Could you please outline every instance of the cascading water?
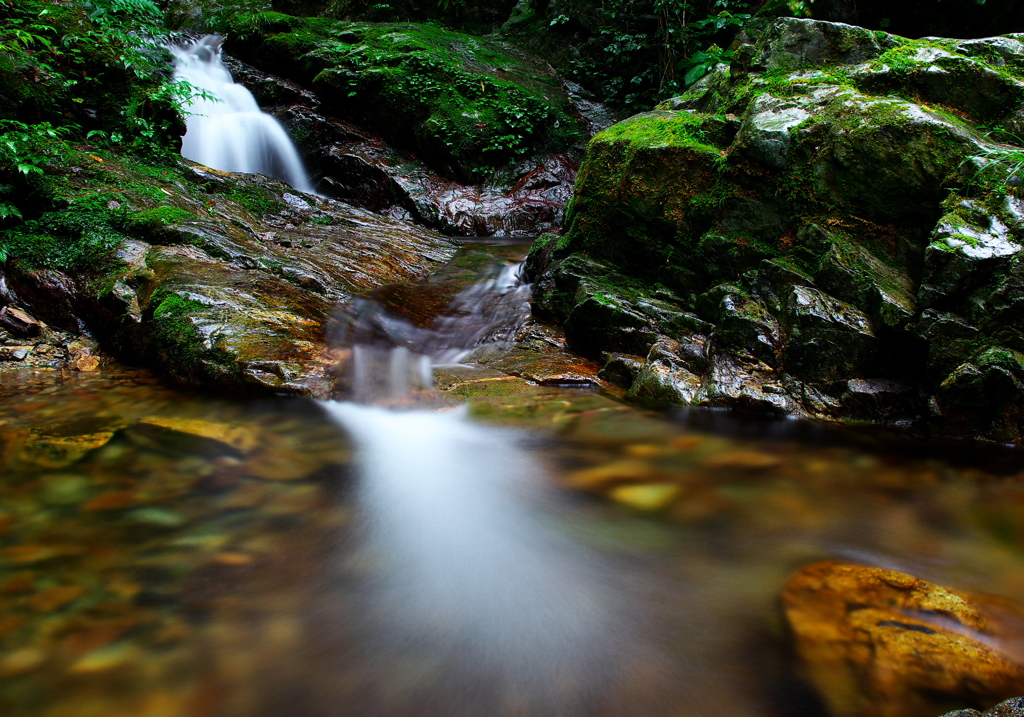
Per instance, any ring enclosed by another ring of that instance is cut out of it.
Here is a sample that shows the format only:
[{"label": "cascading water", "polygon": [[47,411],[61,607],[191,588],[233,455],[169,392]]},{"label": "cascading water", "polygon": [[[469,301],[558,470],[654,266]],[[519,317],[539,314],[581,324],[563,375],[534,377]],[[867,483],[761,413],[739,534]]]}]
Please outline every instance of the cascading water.
[{"label": "cascading water", "polygon": [[[397,652],[419,649],[430,654],[458,655],[447,679],[455,680],[470,667],[490,685],[487,695],[466,693],[444,707],[443,714],[501,714],[493,701],[517,704],[514,715],[590,715],[589,697],[608,698],[606,680],[623,658],[611,646],[631,643],[612,629],[622,630],[620,607],[605,583],[600,561],[553,527],[559,510],[544,468],[520,445],[525,437],[520,433],[469,422],[463,410],[423,410],[423,396],[430,397],[431,365],[458,361],[473,349],[500,339],[529,316],[529,291],[516,264],[504,264],[453,298],[445,312],[426,327],[418,327],[366,302],[350,317],[346,336],[352,347],[354,402],[325,404],[330,415],[348,432],[355,446],[369,562],[375,566],[372,596],[365,611],[376,618],[375,641],[400,645]],[[415,403],[418,395],[420,410],[395,410],[365,403]],[[375,655],[378,662],[395,657]]]},{"label": "cascading water", "polygon": [[243,86],[234,82],[229,71],[222,61],[222,37],[206,36],[194,42],[169,48],[175,58],[174,77],[192,84],[196,91],[187,102],[186,133],[183,138],[181,154],[187,158],[213,168],[230,172],[264,174],[284,181],[299,191],[314,193],[297,151],[284,129],[274,117],[261,111],[253,95]]}]

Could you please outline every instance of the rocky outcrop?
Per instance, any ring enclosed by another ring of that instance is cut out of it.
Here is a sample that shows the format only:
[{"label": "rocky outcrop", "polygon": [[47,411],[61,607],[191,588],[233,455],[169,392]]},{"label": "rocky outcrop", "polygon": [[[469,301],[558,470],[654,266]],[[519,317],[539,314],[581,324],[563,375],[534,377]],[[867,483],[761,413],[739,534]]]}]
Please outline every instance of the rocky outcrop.
[{"label": "rocky outcrop", "polygon": [[[526,158],[491,174],[480,183],[464,183],[438,173],[411,153],[394,148],[380,134],[332,115],[318,95],[289,80],[263,71],[233,58],[226,58],[235,79],[253,92],[262,106],[281,121],[302,150],[307,167],[321,193],[381,213],[410,220],[454,236],[534,236],[560,227],[579,165],[575,153],[563,152]],[[610,124],[596,106],[587,110],[588,136]]]},{"label": "rocky outcrop", "polygon": [[1024,244],[1024,210],[1014,157],[1024,155],[1010,133],[1024,100],[1024,47],[1016,36],[965,41],[932,38],[916,41],[845,25],[789,18],[756,25],[737,41],[731,66],[721,65],[684,95],[602,131],[589,145],[562,236],[543,236],[531,252],[530,269],[537,282],[535,312],[564,322],[573,347],[605,362],[607,375],[627,387],[631,397],[663,405],[692,404],[885,423],[930,422],[937,430],[1013,442],[1024,440],[1024,336],[1017,320],[1017,277]]},{"label": "rocky outcrop", "polygon": [[234,38],[227,50],[267,71],[277,73],[310,88],[320,96],[326,113],[370,127],[399,148],[415,153],[437,171],[464,182],[483,179],[495,170],[527,156],[566,151],[583,140],[584,123],[574,106],[564,84],[542,60],[497,42],[424,24],[343,22],[320,18],[301,18],[278,13],[262,13],[254,25],[248,15],[230,19],[223,29]]},{"label": "rocky outcrop", "polygon": [[927,717],[953,705],[987,706],[1018,693],[1024,688],[1024,668],[1018,646],[1014,644],[1015,626],[1024,616],[1023,608],[1000,598],[966,595],[893,570],[830,562],[809,565],[790,577],[782,592],[783,607],[804,673],[825,697],[833,716]]},{"label": "rocky outcrop", "polygon": [[[89,332],[123,360],[155,366],[181,382],[232,389],[327,395],[331,389],[324,368],[326,327],[336,303],[384,284],[407,280],[435,269],[453,256],[456,247],[444,237],[405,221],[389,218],[333,200],[296,192],[282,182],[255,175],[229,175],[186,162],[156,167],[142,165],[127,156],[80,154],[75,164],[47,183],[49,210],[7,235],[10,256],[0,287],[0,303],[21,308],[50,325],[74,333]],[[62,244],[75,248],[76,255],[54,249]]]}]

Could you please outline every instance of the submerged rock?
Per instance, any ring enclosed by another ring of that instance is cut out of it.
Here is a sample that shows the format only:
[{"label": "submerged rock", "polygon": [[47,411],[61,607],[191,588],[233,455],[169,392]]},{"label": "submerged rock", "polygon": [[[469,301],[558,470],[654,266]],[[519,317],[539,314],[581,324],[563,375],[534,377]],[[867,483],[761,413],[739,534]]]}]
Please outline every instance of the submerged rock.
[{"label": "submerged rock", "polygon": [[1024,441],[1024,365],[1016,359],[1024,347],[1018,308],[1024,288],[1017,279],[1024,238],[1024,204],[1017,196],[1014,155],[1022,151],[986,129],[1013,121],[1024,94],[1024,46],[1008,36],[967,42],[932,38],[915,41],[841,24],[787,18],[752,23],[737,41],[731,65],[721,65],[683,95],[599,133],[588,147],[562,236],[543,236],[534,246],[527,266],[536,281],[535,312],[564,324],[572,348],[607,362],[605,373],[636,397],[652,403],[706,405],[900,424],[927,421],[938,431],[1012,442]]},{"label": "submerged rock", "polygon": [[1013,613],[1018,621],[1024,618],[1024,608],[993,598],[973,597],[891,570],[823,561],[806,567],[791,576],[783,590],[783,607],[805,675],[818,688],[836,717],[855,717],[870,715],[899,717],[928,716],[958,703],[985,707],[1020,692],[1024,686],[1024,666],[1017,655],[1005,651],[1004,641],[1013,636],[1001,631],[1000,617]]}]

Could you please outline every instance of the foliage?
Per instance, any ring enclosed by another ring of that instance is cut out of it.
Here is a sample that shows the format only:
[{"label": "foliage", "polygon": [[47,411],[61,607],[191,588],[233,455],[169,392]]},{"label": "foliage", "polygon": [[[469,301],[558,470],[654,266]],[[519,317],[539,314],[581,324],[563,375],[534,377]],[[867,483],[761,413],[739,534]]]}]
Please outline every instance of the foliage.
[{"label": "foliage", "polygon": [[[1000,193],[1020,195],[1024,184],[1024,140],[1009,134],[1015,145],[999,143],[991,145],[977,155],[970,158],[965,162],[978,168],[973,178],[973,184],[989,190],[994,190]],[[1002,136],[1008,135],[1004,130]]]},{"label": "foliage", "polygon": [[[597,8],[598,22],[596,34],[600,52],[584,56],[574,62],[572,69],[577,80],[602,87],[610,96],[605,101],[631,111],[647,109],[661,99],[679,93],[705,75],[719,62],[728,62],[732,54],[722,49],[751,17],[759,3],[755,0],[601,0]],[[570,19],[560,16],[556,21],[568,23]]]}]

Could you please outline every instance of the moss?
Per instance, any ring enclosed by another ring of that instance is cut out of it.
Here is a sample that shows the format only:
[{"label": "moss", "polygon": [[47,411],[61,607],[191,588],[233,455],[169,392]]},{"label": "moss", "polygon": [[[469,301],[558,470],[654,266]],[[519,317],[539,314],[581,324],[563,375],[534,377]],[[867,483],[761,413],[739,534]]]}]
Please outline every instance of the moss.
[{"label": "moss", "polygon": [[637,147],[654,148],[674,146],[684,147],[713,156],[716,161],[722,161],[722,154],[720,149],[707,142],[707,133],[702,129],[706,120],[706,116],[685,111],[673,112],[661,112],[639,115],[613,125],[594,137],[594,143],[626,142]]},{"label": "moss", "polygon": [[177,352],[188,361],[196,361],[206,349],[201,333],[189,318],[207,308],[204,304],[193,299],[183,297],[169,291],[161,289],[151,297],[149,305],[153,307],[152,318],[152,339],[160,350]]},{"label": "moss", "polygon": [[237,186],[223,195],[236,202],[256,216],[261,216],[279,213],[284,210],[286,205],[278,200],[270,193],[258,187],[252,186]]},{"label": "moss", "polygon": [[147,233],[158,232],[166,226],[191,221],[196,221],[197,217],[190,212],[173,206],[162,206],[133,213],[127,219],[128,224],[134,229]]},{"label": "moss", "polygon": [[[389,23],[350,23],[294,18],[276,22],[251,51],[275,58],[279,71],[299,75],[322,93],[334,111],[350,119],[372,125],[393,141],[416,151],[436,167],[467,179],[477,179],[534,151],[561,151],[581,142],[583,127],[576,117],[560,83],[545,68],[494,42],[429,25]],[[273,30],[287,25],[287,32]]]},{"label": "moss", "polygon": [[0,234],[0,257],[4,260],[17,260],[27,268],[49,268],[89,272],[93,274],[102,273],[114,265],[116,251],[129,236],[121,229],[121,216],[115,212],[103,210],[84,210],[73,208],[65,212],[47,212],[35,219]]}]

